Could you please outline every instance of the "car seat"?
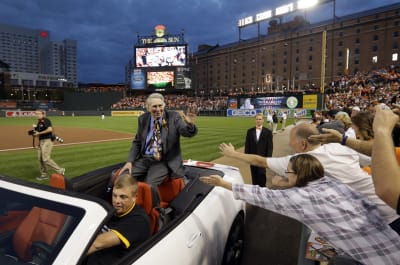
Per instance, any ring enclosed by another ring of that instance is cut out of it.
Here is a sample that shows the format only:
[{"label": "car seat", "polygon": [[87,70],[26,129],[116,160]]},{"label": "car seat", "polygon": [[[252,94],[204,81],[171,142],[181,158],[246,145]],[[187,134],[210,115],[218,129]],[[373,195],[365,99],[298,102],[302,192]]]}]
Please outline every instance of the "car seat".
[{"label": "car seat", "polygon": [[[32,261],[34,254],[38,254],[37,252],[44,252],[39,254],[42,257],[38,260],[46,263],[46,259],[50,253],[52,248],[51,247],[59,237],[59,233],[66,223],[66,215],[61,213],[34,206],[16,229],[12,239],[12,245],[18,260],[26,262]],[[70,183],[67,177],[57,173],[51,174],[50,186],[62,189],[66,189],[70,187]],[[41,263],[36,260],[35,263]]]},{"label": "car seat", "polygon": [[158,196],[156,191],[148,184],[144,182],[138,182],[138,187],[137,194],[136,203],[142,207],[148,215],[150,220],[150,231],[152,235],[156,233],[159,229],[158,218],[159,220],[159,212],[157,209],[159,203],[157,200]]},{"label": "car seat", "polygon": [[182,178],[174,178],[168,177],[158,186],[158,190],[160,197],[160,207],[163,208],[167,208],[171,202],[183,189],[185,184]]},{"label": "car seat", "polygon": [[33,207],[28,215],[19,226],[15,232],[13,239],[13,246],[16,253],[19,259],[26,262],[32,260],[32,256],[33,246],[36,242],[43,242],[50,246],[52,245],[54,241],[65,221],[65,215],[60,213],[45,209],[37,207]]},{"label": "car seat", "polygon": [[31,262],[39,265],[48,263],[48,258],[52,251],[52,247],[59,235],[59,232],[64,225],[66,219],[64,214],[37,207],[33,207],[28,214],[16,229],[12,236],[11,241],[14,252],[13,254],[7,253],[0,254],[0,264],[22,264],[19,262]]},{"label": "car seat", "polygon": [[72,190],[72,184],[70,180],[65,176],[61,174],[57,173],[53,173],[50,178],[50,186],[64,190]]}]

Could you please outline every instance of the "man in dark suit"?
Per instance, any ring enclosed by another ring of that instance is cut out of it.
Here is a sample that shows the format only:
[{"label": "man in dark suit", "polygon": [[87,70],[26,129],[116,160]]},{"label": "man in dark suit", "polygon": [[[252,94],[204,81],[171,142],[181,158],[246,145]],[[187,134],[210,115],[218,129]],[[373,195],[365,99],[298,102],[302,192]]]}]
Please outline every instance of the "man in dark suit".
[{"label": "man in dark suit", "polygon": [[138,127],[136,135],[132,143],[127,162],[121,170],[121,173],[127,170],[140,181],[144,181],[155,187],[161,183],[168,176],[177,177],[181,177],[185,174],[182,160],[180,142],[180,136],[187,137],[192,137],[196,135],[198,130],[195,124],[196,115],[189,110],[186,115],[182,112],[171,111],[165,110],[165,104],[163,96],[158,93],[153,93],[146,99],[146,106],[148,111],[138,118]]},{"label": "man in dark suit", "polygon": [[[258,113],[255,117],[256,121],[256,127],[250,128],[247,132],[245,146],[245,154],[255,154],[266,157],[271,157],[273,150],[273,138],[271,130],[263,126],[264,118],[262,113]],[[267,169],[253,166],[250,166],[252,178],[252,183],[261,187],[266,187],[266,170]]]}]

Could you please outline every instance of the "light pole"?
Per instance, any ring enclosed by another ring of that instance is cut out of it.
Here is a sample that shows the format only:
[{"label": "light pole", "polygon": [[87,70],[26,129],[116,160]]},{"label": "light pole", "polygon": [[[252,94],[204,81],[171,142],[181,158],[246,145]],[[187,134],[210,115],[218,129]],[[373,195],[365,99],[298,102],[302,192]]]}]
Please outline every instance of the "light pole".
[{"label": "light pole", "polygon": [[336,0],[333,0],[333,11],[332,28],[332,33],[331,50],[331,81],[335,80],[334,79],[334,38],[335,30],[336,14]]}]

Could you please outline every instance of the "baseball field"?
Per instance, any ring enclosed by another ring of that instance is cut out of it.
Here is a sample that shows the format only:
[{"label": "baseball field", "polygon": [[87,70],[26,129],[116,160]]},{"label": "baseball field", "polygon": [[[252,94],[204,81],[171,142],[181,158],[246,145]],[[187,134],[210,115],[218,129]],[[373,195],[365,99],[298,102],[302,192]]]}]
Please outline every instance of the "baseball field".
[{"label": "baseball field", "polygon": [[[63,116],[61,117],[49,117],[57,135],[64,139],[64,143],[56,143],[52,153],[52,158],[62,167],[66,167],[66,175],[71,178],[98,168],[126,161],[131,142],[137,129],[137,117],[107,117],[103,120],[97,116],[79,116],[71,117]],[[27,133],[37,121],[35,117],[25,117],[23,118],[0,118],[0,175],[6,175],[33,181],[39,174],[37,155],[37,151],[33,146],[33,139]],[[198,117],[196,123],[200,131],[194,138],[181,138],[183,158],[202,161],[211,161],[221,156],[218,149],[218,145],[223,142],[230,142],[236,147],[243,147],[247,129],[254,125],[254,118]]]}]

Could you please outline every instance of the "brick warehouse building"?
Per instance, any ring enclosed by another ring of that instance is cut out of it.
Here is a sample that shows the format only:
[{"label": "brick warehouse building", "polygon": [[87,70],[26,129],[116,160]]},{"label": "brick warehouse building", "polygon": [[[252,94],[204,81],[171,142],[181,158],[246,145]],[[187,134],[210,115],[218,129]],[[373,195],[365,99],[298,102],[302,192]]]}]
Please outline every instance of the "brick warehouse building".
[{"label": "brick warehouse building", "polygon": [[[269,21],[268,35],[260,35],[255,38],[219,46],[200,45],[197,52],[190,56],[190,65],[193,70],[193,88],[198,95],[213,95],[232,93],[266,92],[289,88],[291,90],[303,89],[312,86],[319,88],[321,84],[322,42],[326,41],[325,85],[345,75],[352,75],[357,72],[383,68],[393,65],[398,65],[400,21],[400,3],[382,7],[313,24],[308,23],[303,17],[297,16],[292,21],[285,23],[280,23],[276,20]],[[326,34],[324,39],[324,30]]]}]

